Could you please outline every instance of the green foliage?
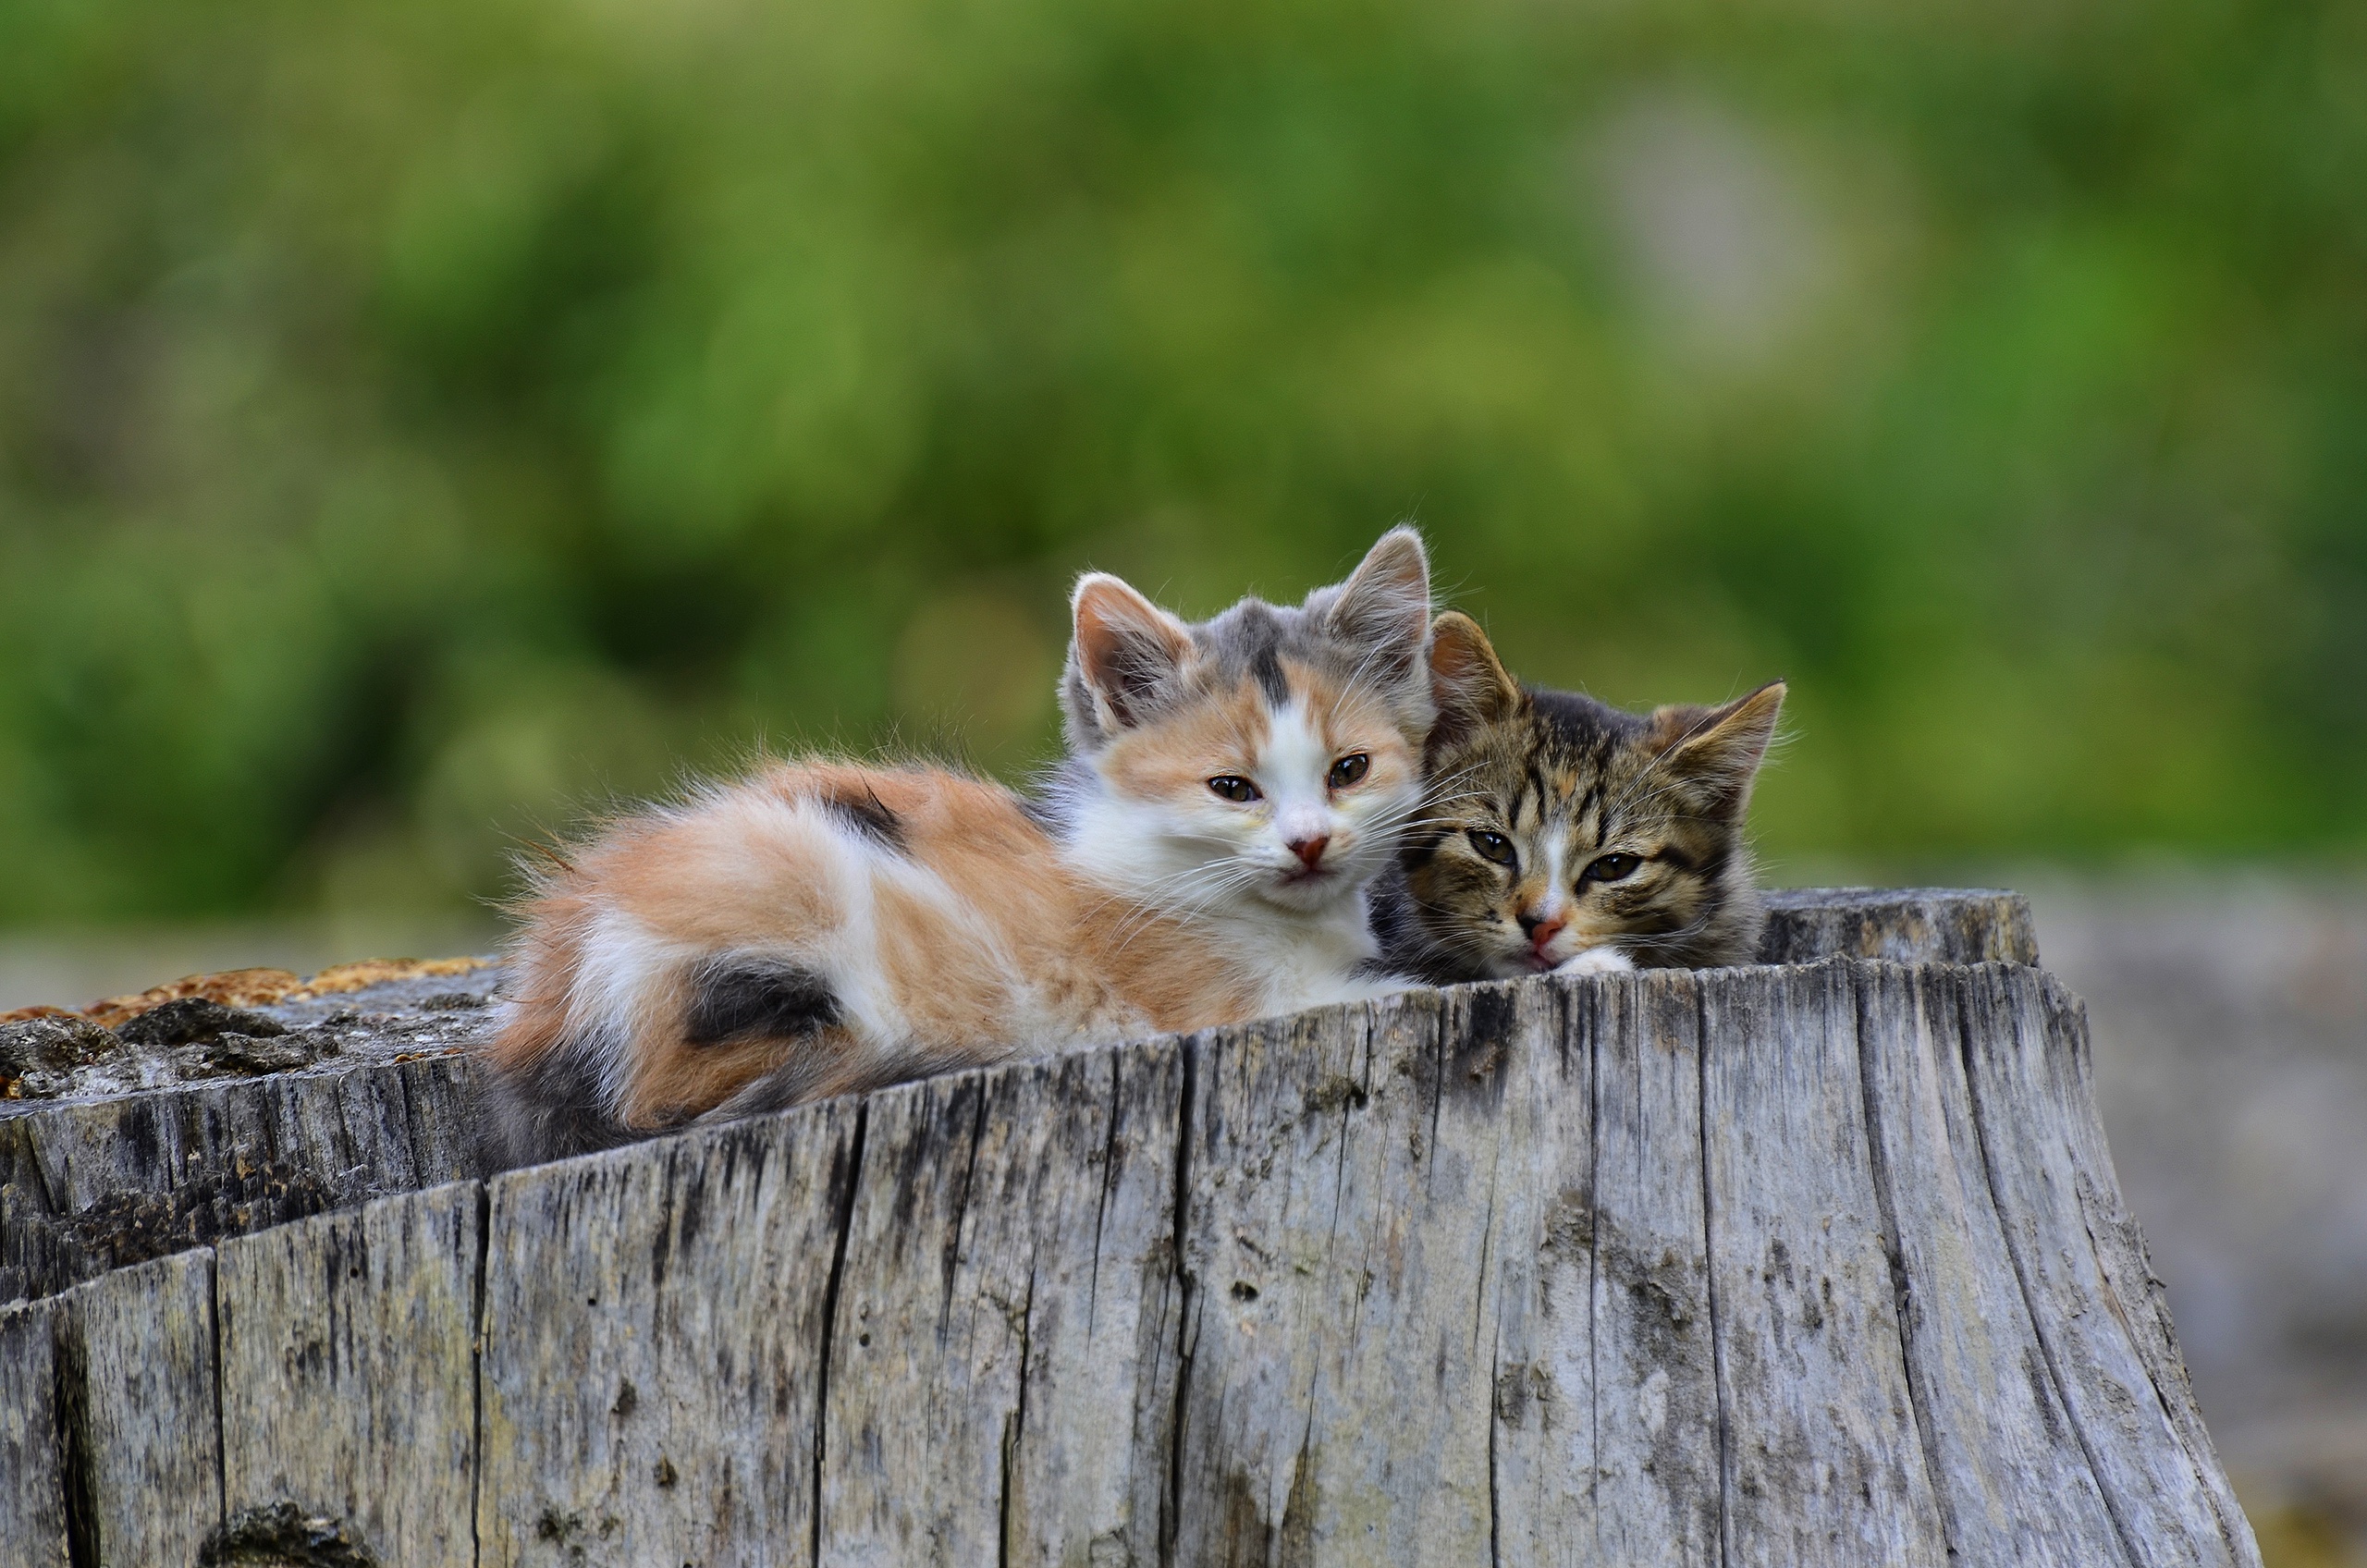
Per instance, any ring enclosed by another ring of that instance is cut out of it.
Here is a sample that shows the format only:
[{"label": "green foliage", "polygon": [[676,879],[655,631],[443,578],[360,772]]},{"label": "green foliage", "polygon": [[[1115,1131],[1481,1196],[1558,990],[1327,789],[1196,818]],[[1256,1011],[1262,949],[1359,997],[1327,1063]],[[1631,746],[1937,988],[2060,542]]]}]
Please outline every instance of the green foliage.
[{"label": "green foliage", "polygon": [[1193,612],[1327,579],[1400,516],[1425,524],[1455,601],[1487,619],[1521,673],[1633,704],[1721,697],[1779,672],[1794,681],[1793,731],[1758,808],[1770,849],[1874,854],[2356,850],[2367,828],[2367,12],[2325,1],[1923,5],[1356,0],[874,0],[848,6],[619,0],[12,1],[0,20],[0,921],[178,915],[277,905],[436,905],[500,889],[507,838],[767,744],[963,739],[985,764],[1017,772],[1048,749],[1067,577],[1088,563],[1124,572]]}]

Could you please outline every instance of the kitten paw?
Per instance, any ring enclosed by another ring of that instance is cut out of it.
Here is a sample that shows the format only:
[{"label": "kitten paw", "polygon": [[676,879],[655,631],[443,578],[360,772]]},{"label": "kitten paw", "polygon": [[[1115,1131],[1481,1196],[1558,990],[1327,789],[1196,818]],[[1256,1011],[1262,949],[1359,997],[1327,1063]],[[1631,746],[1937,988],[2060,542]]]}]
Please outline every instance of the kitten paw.
[{"label": "kitten paw", "polygon": [[1635,966],[1626,954],[1613,947],[1600,946],[1577,953],[1558,967],[1559,973],[1574,974],[1594,974],[1633,972]]}]

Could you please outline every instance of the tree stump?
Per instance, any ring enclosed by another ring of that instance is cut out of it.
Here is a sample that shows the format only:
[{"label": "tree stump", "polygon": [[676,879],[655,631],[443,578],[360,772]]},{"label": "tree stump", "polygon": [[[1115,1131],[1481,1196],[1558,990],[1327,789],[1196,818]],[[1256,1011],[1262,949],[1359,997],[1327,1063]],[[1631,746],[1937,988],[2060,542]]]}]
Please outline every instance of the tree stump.
[{"label": "tree stump", "polygon": [[[560,1163],[387,1197],[104,1274],[64,1293],[0,1309],[0,1539],[26,1563],[218,1562],[1179,1563],[2258,1563],[2257,1552],[2193,1405],[2160,1291],[2119,1195],[2089,1093],[2086,1023],[2078,1001],[2026,962],[1896,963],[1842,957],[1799,965],[1473,986],[929,1081]],[[310,1559],[239,1542],[330,1541]]]}]

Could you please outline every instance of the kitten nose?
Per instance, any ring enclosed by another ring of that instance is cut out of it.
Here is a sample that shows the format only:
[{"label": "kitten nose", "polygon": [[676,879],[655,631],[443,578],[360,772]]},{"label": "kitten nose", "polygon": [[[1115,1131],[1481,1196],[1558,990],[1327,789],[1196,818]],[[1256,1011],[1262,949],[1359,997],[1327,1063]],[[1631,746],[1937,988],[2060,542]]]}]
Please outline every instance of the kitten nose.
[{"label": "kitten nose", "polygon": [[1525,913],[1517,916],[1518,924],[1536,949],[1541,950],[1566,925],[1566,918],[1559,913],[1542,918]]},{"label": "kitten nose", "polygon": [[1310,838],[1292,840],[1287,845],[1307,869],[1312,870],[1318,866],[1331,840],[1327,834]]}]

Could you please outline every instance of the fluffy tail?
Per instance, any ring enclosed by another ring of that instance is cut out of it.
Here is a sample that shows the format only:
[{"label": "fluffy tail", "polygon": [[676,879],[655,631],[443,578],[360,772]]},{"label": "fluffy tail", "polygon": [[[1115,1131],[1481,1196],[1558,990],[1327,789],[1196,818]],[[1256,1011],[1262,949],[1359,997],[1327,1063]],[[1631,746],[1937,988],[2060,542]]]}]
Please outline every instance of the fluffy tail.
[{"label": "fluffy tail", "polygon": [[861,992],[849,965],[862,966],[874,863],[902,857],[901,822],[870,786],[894,787],[889,776],[807,766],[776,769],[612,823],[577,853],[537,867],[510,957],[509,994],[501,1028],[481,1055],[480,1150],[496,1170],[602,1149],[679,1128],[768,1078],[782,1085],[778,1103],[832,1092],[870,1056],[847,998]]}]

